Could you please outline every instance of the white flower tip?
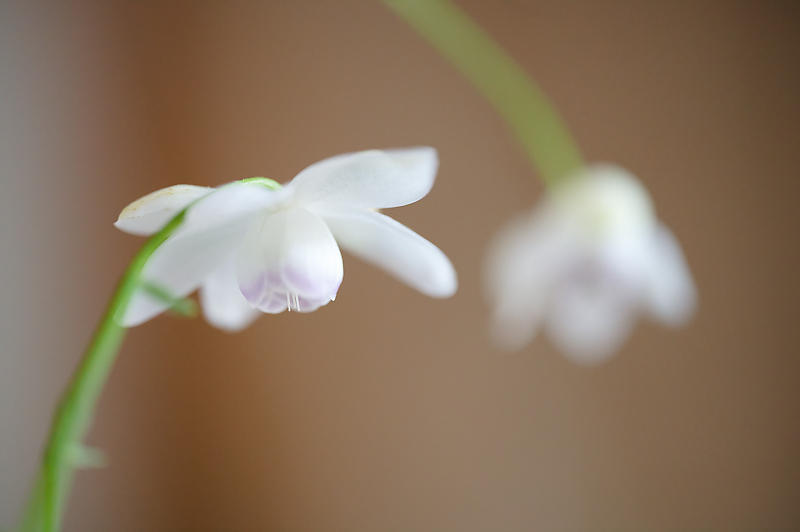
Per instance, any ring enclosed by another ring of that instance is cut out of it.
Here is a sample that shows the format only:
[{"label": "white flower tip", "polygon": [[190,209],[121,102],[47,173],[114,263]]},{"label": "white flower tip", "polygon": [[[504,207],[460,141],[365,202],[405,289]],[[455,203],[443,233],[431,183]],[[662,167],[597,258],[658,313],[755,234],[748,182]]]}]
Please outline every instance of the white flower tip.
[{"label": "white flower tip", "polygon": [[429,146],[417,146],[413,147],[384,150],[388,154],[393,158],[396,163],[400,165],[411,174],[418,175],[428,176],[432,186],[439,164],[437,149]]},{"label": "white flower tip", "polygon": [[142,236],[146,236],[150,233],[149,229],[142,226],[138,217],[132,216],[129,210],[130,206],[127,206],[120,214],[117,220],[112,224],[118,229],[127,233]]},{"label": "white flower tip", "polygon": [[665,302],[661,304],[660,308],[651,301],[651,309],[660,321],[664,324],[671,327],[680,327],[684,326],[693,318],[697,311],[698,307],[698,297],[697,290],[687,265],[682,277],[673,288],[672,303]]},{"label": "white flower tip", "polygon": [[142,224],[140,217],[131,216],[126,212],[127,208],[121,212],[117,220],[113,223],[114,227],[123,232],[130,234],[141,236],[148,236],[159,228],[152,229],[152,224]]},{"label": "white flower tip", "polygon": [[651,314],[660,322],[668,326],[677,327],[681,326],[688,322],[695,313],[697,305],[697,290],[690,269],[678,241],[669,229],[662,224],[657,229],[654,236],[650,259],[649,279],[646,301]]},{"label": "white flower tip", "polygon": [[159,230],[174,216],[194,201],[207,194],[212,190],[212,188],[189,185],[174,185],[151,193],[136,200],[122,210],[114,226],[122,231],[132,234],[143,236],[152,234]]},{"label": "white flower tip", "polygon": [[573,364],[586,367],[595,367],[600,366],[613,358],[617,351],[607,351],[597,352],[593,351],[585,352],[573,352],[561,349],[563,356]]},{"label": "white flower tip", "polygon": [[[400,279],[427,296],[440,299],[452,297],[457,292],[458,286],[458,280],[456,271],[450,260],[438,247],[414,234],[418,239],[424,252],[417,254],[414,262],[402,276],[396,274]],[[406,249],[407,254],[413,250]]]},{"label": "white flower tip", "polygon": [[630,334],[634,319],[631,309],[615,308],[607,302],[600,306],[588,305],[562,295],[555,308],[551,309],[547,317],[546,327],[549,341],[569,360],[576,363],[586,365],[598,364],[608,359],[618,351]]},{"label": "white flower tip", "polygon": [[694,316],[697,311],[698,303],[697,293],[693,285],[684,287],[683,292],[674,294],[674,302],[670,305],[664,304],[660,307],[655,307],[650,309],[659,321],[659,322],[669,327],[678,328],[686,325]]},{"label": "white flower tip", "polygon": [[124,210],[118,217],[118,219],[114,222],[113,223],[114,227],[124,232],[130,232],[126,229],[125,224],[126,226],[126,221],[123,217]]},{"label": "white flower tip", "polygon": [[432,147],[425,146],[394,150],[388,151],[396,156],[398,162],[403,168],[403,172],[410,179],[417,179],[424,184],[420,197],[426,196],[433,187],[438,169],[439,164],[438,153],[436,149]]},{"label": "white flower tip", "polygon": [[433,268],[431,278],[424,284],[425,288],[424,293],[431,297],[443,299],[452,297],[457,292],[458,284],[457,273],[448,258],[442,252],[442,264],[436,268]]},{"label": "white flower tip", "polygon": [[536,334],[536,328],[528,325],[521,327],[513,323],[498,318],[494,318],[491,324],[489,333],[492,344],[496,347],[505,351],[513,352],[517,352],[521,351],[532,341]]},{"label": "white flower tip", "polygon": [[217,319],[209,316],[209,313],[203,313],[206,321],[221,331],[228,333],[235,333],[240,332],[245,329],[251,324],[253,320],[249,320],[245,321],[241,320],[235,320]]}]

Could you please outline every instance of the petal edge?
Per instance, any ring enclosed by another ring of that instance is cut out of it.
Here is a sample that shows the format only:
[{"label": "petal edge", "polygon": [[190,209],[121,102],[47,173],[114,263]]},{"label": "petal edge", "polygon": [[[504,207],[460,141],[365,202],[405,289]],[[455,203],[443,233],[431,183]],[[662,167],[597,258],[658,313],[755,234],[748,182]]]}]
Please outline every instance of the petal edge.
[{"label": "petal edge", "polygon": [[172,217],[195,201],[211,192],[214,188],[180,184],[168,187],[155,191],[140,198],[131,203],[123,209],[114,225],[122,231],[132,234],[144,236],[153,234],[163,227]]},{"label": "petal edge", "polygon": [[321,215],[328,225],[337,241],[340,245],[358,257],[383,269],[398,279],[428,296],[439,298],[446,298],[455,294],[458,285],[456,272],[447,256],[436,246],[410,229],[391,218],[377,212],[349,210],[327,211]]},{"label": "petal edge", "polygon": [[436,150],[430,147],[385,150],[372,150],[338,155],[315,163],[300,172],[287,187],[293,188],[299,201],[313,209],[314,205],[372,208],[391,208],[413,203],[425,196],[432,188],[438,166],[438,158]]}]

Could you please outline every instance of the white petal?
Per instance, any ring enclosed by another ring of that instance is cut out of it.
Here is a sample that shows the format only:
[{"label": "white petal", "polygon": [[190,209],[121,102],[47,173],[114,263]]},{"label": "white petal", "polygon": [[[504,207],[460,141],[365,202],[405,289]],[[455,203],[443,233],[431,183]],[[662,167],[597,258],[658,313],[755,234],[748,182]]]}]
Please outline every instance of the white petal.
[{"label": "white petal", "polygon": [[649,311],[655,318],[666,324],[676,326],[685,323],[692,314],[696,305],[696,290],[686,261],[679,244],[669,229],[661,224],[657,229],[654,237],[649,265],[646,298],[646,304]]},{"label": "white petal", "polygon": [[209,323],[221,329],[232,331],[237,331],[245,328],[259,315],[258,311],[249,304],[240,291],[236,277],[235,261],[232,255],[231,259],[205,279],[201,286],[200,295],[203,313]]},{"label": "white petal", "polygon": [[122,231],[138,235],[150,235],[162,228],[172,217],[196,200],[204,196],[213,190],[212,188],[189,185],[175,185],[151,193],[133,202],[123,209],[114,225]]},{"label": "white petal", "polygon": [[330,206],[340,205],[371,208],[386,208],[400,206],[415,202],[425,196],[432,187],[438,165],[437,150],[428,147],[393,150],[373,150],[341,155],[323,160],[308,167],[299,173],[288,186],[294,189],[301,204],[312,206],[320,203]]},{"label": "white petal", "polygon": [[[184,233],[178,232],[162,244],[151,257],[144,269],[142,278],[162,288],[175,297],[185,297],[199,287],[202,282],[231,259],[238,248],[247,229],[248,220],[243,220],[204,231]],[[134,326],[144,322],[166,310],[167,305],[141,290],[135,294],[121,323],[125,326]]]},{"label": "white petal", "polygon": [[[161,287],[174,297],[184,297],[197,289],[204,280],[227,261],[239,247],[248,229],[256,219],[282,201],[285,195],[282,191],[273,191],[257,185],[233,183],[220,188],[199,200],[187,212],[181,225],[170,238],[157,249],[144,268],[142,278]],[[125,326],[137,325],[166,310],[166,305],[140,290],[135,295],[122,321]]]},{"label": "white petal", "polygon": [[291,208],[266,216],[248,232],[237,261],[237,276],[240,288],[246,299],[254,306],[265,312],[275,313],[287,309],[308,312],[315,310],[335,297],[343,276],[342,258],[338,247],[329,229],[321,218],[305,209]]},{"label": "white petal", "polygon": [[264,213],[276,208],[289,196],[289,192],[283,189],[277,190],[269,189],[261,185],[253,183],[248,184],[235,182],[220,187],[196,203],[187,211],[186,216],[178,231],[184,234],[203,232],[212,228]]},{"label": "white petal", "polygon": [[425,294],[434,297],[450,297],[456,292],[457,284],[456,273],[449,259],[434,245],[403,225],[388,217],[377,212],[353,210],[325,211],[322,215],[339,244],[352,253],[366,261],[381,267],[397,278]]},{"label": "white petal", "polygon": [[602,272],[572,272],[555,291],[548,310],[547,321],[548,331],[551,338],[567,357],[578,363],[596,363],[604,360],[616,352],[628,336],[632,327],[635,316],[638,291],[634,289],[626,290],[626,285],[620,285],[613,276],[604,277]]},{"label": "white petal", "polygon": [[487,297],[492,308],[492,335],[495,342],[501,347],[508,349],[521,349],[533,339],[539,330],[552,291],[562,273],[574,259],[578,250],[576,238],[569,225],[563,222],[556,211],[545,208],[539,208],[530,213],[517,216],[494,237],[487,254],[484,281]]}]

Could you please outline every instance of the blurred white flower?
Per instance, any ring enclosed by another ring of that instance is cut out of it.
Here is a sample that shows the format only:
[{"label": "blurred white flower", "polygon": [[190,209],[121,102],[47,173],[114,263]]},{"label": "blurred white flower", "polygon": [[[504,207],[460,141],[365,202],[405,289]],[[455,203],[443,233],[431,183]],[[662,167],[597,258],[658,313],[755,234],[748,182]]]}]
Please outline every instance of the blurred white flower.
[{"label": "blurred white flower", "polygon": [[572,360],[588,363],[600,361],[613,354],[627,337],[640,311],[667,325],[680,325],[690,317],[695,305],[696,295],[690,272],[677,241],[668,229],[657,220],[648,193],[636,178],[624,170],[610,165],[597,165],[586,169],[561,184],[530,212],[515,219],[495,237],[488,253],[485,284],[492,309],[492,334],[501,346],[516,350],[530,342],[541,328],[545,328],[556,345]]},{"label": "blurred white flower", "polygon": [[[434,297],[450,297],[457,289],[456,273],[447,257],[433,244],[375,209],[403,206],[423,198],[432,187],[439,162],[434,148],[423,147],[398,150],[357,152],[326,159],[306,168],[281,189],[273,190],[258,182],[236,182],[216,189],[179,184],[150,194],[125,207],[115,225],[123,231],[144,235],[154,233],[188,205],[184,220],[172,236],[155,251],[143,270],[143,280],[181,298],[199,288],[204,316],[214,325],[227,330],[238,330],[248,325],[261,312],[278,313],[288,309],[308,313],[334,300],[343,277],[343,266],[339,246],[376,265],[425,294]],[[121,323],[127,326],[138,325],[167,309],[167,303],[142,290],[136,293]]]}]

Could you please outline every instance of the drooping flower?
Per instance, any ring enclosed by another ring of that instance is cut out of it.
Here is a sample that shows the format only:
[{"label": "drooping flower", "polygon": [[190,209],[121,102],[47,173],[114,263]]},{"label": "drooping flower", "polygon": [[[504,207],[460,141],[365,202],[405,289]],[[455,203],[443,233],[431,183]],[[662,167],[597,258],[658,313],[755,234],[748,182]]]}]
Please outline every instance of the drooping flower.
[{"label": "drooping flower", "polygon": [[[403,206],[423,198],[432,187],[439,162],[435,149],[425,147],[409,149],[359,152],[332,157],[310,165],[282,188],[264,187],[265,180],[245,180],[217,188],[177,185],[146,195],[124,209],[115,225],[123,231],[141,235],[153,234],[186,207],[182,224],[154,253],[144,268],[142,278],[176,297],[184,297],[199,288],[204,315],[211,324],[227,330],[238,330],[248,325],[260,312],[277,313],[287,310],[311,312],[334,300],[343,277],[343,264],[339,246],[380,267],[417,290],[432,297],[449,297],[456,292],[457,280],[452,264],[436,246],[396,221],[380,213],[376,209]],[[139,324],[166,310],[168,304],[142,289],[136,293],[122,322],[126,327]]]},{"label": "drooping flower", "polygon": [[533,210],[515,219],[496,236],[487,256],[485,283],[492,310],[492,333],[498,344],[510,349],[519,349],[531,341],[540,329],[546,329],[550,338],[568,357],[580,362],[597,362],[614,353],[628,336],[637,315],[642,312],[667,325],[679,326],[691,316],[696,300],[694,284],[679,244],[668,228],[657,220],[649,195],[638,180],[623,169],[609,165],[597,165],[586,169],[559,185]]}]

